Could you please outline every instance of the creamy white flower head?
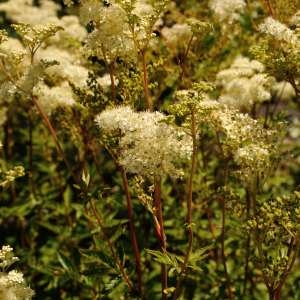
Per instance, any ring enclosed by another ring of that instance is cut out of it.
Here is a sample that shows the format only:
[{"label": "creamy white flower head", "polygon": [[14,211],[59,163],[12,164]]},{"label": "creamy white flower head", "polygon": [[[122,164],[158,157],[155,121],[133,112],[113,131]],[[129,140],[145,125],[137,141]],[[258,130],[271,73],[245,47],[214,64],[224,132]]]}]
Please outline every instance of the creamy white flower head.
[{"label": "creamy white flower head", "polygon": [[13,249],[11,246],[5,245],[4,245],[0,251],[0,268],[4,270],[8,267],[12,265],[15,262],[19,260],[17,256],[16,258],[13,254]]},{"label": "creamy white flower head", "polygon": [[276,20],[271,17],[267,17],[264,21],[264,22],[259,25],[259,30],[263,33],[264,33],[268,34],[272,36],[276,39],[280,41],[284,41],[288,43],[292,43],[295,44],[299,41],[297,37],[291,29],[290,29],[284,24]]},{"label": "creamy white flower head", "polygon": [[77,55],[69,52],[65,50],[57,48],[56,46],[49,46],[46,48],[41,48],[36,54],[36,59],[39,60],[44,59],[42,60],[53,61],[58,61],[60,65],[79,64],[80,64],[80,61]]},{"label": "creamy white flower head", "polygon": [[236,78],[243,77],[250,77],[257,73],[260,73],[264,71],[264,65],[258,61],[254,60],[250,60],[249,58],[241,56],[238,56],[233,62],[229,68],[221,71],[217,74],[216,80],[217,84],[224,85]]},{"label": "creamy white flower head", "polygon": [[71,15],[66,15],[68,16],[64,16],[61,18],[56,20],[55,25],[60,26],[65,29],[60,31],[54,36],[50,38],[48,44],[52,44],[51,45],[55,43],[59,48],[64,48],[65,43],[67,47],[68,46],[67,42],[71,40],[76,40],[80,42],[82,42],[86,39],[87,35],[87,32],[85,28],[80,24],[79,19],[77,16]]},{"label": "creamy white flower head", "polygon": [[[107,92],[111,85],[111,78],[109,74],[106,74],[101,77],[97,78],[97,83]],[[118,85],[119,81],[114,76],[114,82],[116,86]]]},{"label": "creamy white flower head", "polygon": [[129,106],[121,106],[113,108],[107,109],[97,116],[95,120],[96,123],[99,127],[101,129],[106,133],[110,133],[115,131],[119,131],[123,134],[128,131],[134,130],[135,128],[136,122],[136,115]]},{"label": "creamy white flower head", "polygon": [[295,90],[292,85],[288,82],[284,81],[282,81],[273,85],[272,89],[272,93],[276,95],[276,97],[277,97],[282,100],[287,101],[291,99],[296,96],[296,94]]},{"label": "creamy white flower head", "polygon": [[291,18],[289,21],[289,23],[297,27],[300,27],[300,10],[298,10]]},{"label": "creamy white flower head", "polygon": [[16,51],[20,52],[22,51],[26,51],[23,45],[22,44],[18,39],[14,38],[8,37],[7,41],[3,42],[2,42],[0,47],[1,51]]},{"label": "creamy white flower head", "polygon": [[9,246],[2,246],[0,253],[0,266],[3,272],[0,272],[0,300],[31,300],[35,292],[28,287],[26,287],[22,272],[14,270],[9,271],[7,274],[5,271],[5,269],[12,265],[12,264],[19,259],[13,255],[13,248]]},{"label": "creamy white flower head", "polygon": [[192,145],[191,138],[178,128],[165,123],[164,120],[166,116],[159,112],[134,112],[129,106],[124,106],[102,112],[96,119],[97,125],[104,131],[110,133],[117,132],[121,133],[119,146],[121,151],[120,162],[128,172],[141,175],[152,179],[156,176],[160,176],[167,174],[173,177],[177,177],[183,175],[182,170],[177,166],[181,161],[189,159],[192,151]]},{"label": "creamy white flower head", "polygon": [[242,168],[251,170],[252,171],[260,171],[266,169],[267,166],[270,165],[270,153],[269,149],[265,146],[254,143],[239,148],[235,154],[234,158],[237,164],[241,166]]},{"label": "creamy white flower head", "polygon": [[161,31],[162,36],[166,39],[166,43],[170,48],[175,49],[181,48],[186,46],[189,40],[191,39],[192,33],[191,27],[187,24],[179,24],[175,23],[172,27],[164,27]]},{"label": "creamy white flower head", "polygon": [[[20,73],[27,67],[30,62],[26,49],[24,48],[22,44],[19,40],[14,38],[8,37],[7,41],[2,42],[0,46],[0,54],[5,61],[7,70],[11,71],[11,68],[17,70],[19,74]],[[1,71],[0,73],[0,77],[2,77]],[[21,59],[14,59],[18,57]],[[2,75],[6,78],[5,74]],[[18,60],[18,64],[17,66],[17,62]]]},{"label": "creamy white flower head", "polygon": [[247,143],[252,140],[253,136],[253,132],[258,126],[257,120],[253,119],[247,114],[240,113],[237,111],[229,108],[225,106],[221,109],[215,113],[215,118],[217,121],[219,129],[225,134],[227,140],[231,144],[242,146],[241,145],[246,142]]},{"label": "creamy white flower head", "polygon": [[19,284],[24,283],[24,281],[23,274],[21,272],[14,270],[12,270],[8,272],[7,276],[7,280],[11,286],[11,284]]},{"label": "creamy white flower head", "polygon": [[38,99],[44,110],[47,114],[51,114],[57,107],[62,106],[71,106],[75,105],[76,102],[71,88],[67,82],[61,83],[63,84],[59,86],[49,87],[45,84],[41,82],[34,88],[33,93]]},{"label": "creamy white flower head", "polygon": [[271,99],[271,86],[275,83],[275,79],[266,75],[265,73],[260,73],[264,71],[264,65],[255,60],[250,61],[250,59],[243,57],[237,57],[231,66],[227,69],[221,71],[217,74],[216,81],[217,84],[222,87],[222,92],[219,98],[220,102],[233,108],[250,110],[254,103],[261,103],[270,99]]},{"label": "creamy white flower head", "polygon": [[85,24],[87,24],[91,21],[98,22],[100,19],[102,14],[103,6],[98,0],[83,0],[82,2],[81,0],[80,13],[80,17],[81,21]]},{"label": "creamy white flower head", "polygon": [[88,71],[85,67],[81,66],[80,61],[77,56],[70,53],[64,50],[59,49],[56,47],[47,47],[46,49],[42,49],[37,52],[37,58],[47,60],[56,60],[59,64],[50,67],[46,69],[46,73],[50,76],[52,80],[58,84],[66,80],[71,82],[78,87],[82,87],[86,86],[86,82],[88,78]]},{"label": "creamy white flower head", "polygon": [[[137,17],[135,23],[135,41],[138,42],[140,50],[144,47],[149,43],[153,42],[152,38],[156,35],[152,33],[155,28],[157,28],[162,21],[155,8],[155,3],[150,1],[144,0],[137,0],[134,4],[134,8],[132,14]],[[163,5],[164,0],[160,1]]]},{"label": "creamy white flower head", "polygon": [[15,22],[29,24],[33,25],[55,23],[57,19],[57,13],[59,9],[59,5],[50,0],[46,0],[40,1],[40,6],[38,7],[33,5],[31,0],[9,0],[8,2],[0,3],[0,11],[5,11],[9,17],[11,19]]},{"label": "creamy white flower head", "polygon": [[[94,3],[94,1],[87,1],[85,10],[87,18],[92,18],[95,22],[95,29],[90,33],[88,35],[84,49],[87,55],[94,55],[100,57],[105,57],[107,61],[113,60],[117,57],[130,58],[134,55],[135,51],[133,42],[129,35],[128,23],[126,21],[126,13],[117,3],[113,2],[108,6],[99,5],[99,3]],[[95,12],[87,13],[93,8],[87,9],[91,6],[95,8]]]},{"label": "creamy white flower head", "polygon": [[231,22],[239,18],[240,13],[245,9],[246,5],[246,4],[244,0],[211,0],[209,4],[214,13],[221,22],[227,20]]},{"label": "creamy white flower head", "polygon": [[8,273],[9,274],[4,273],[0,273],[0,299],[3,300],[31,300],[34,294],[34,291],[28,287],[25,286],[25,283],[23,278],[23,274],[17,271],[13,270]]}]

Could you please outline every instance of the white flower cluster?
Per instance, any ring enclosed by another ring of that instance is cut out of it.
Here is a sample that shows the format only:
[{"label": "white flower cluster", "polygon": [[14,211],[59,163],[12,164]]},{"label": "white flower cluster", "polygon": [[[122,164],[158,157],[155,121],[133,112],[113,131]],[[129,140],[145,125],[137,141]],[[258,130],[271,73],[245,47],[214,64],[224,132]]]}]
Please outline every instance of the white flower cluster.
[{"label": "white flower cluster", "polygon": [[190,25],[183,23],[185,24],[179,24],[175,23],[172,27],[164,27],[161,31],[162,36],[163,36],[166,41],[167,46],[174,50],[176,50],[187,46],[187,44],[191,38],[192,35],[192,31]]},{"label": "white flower cluster", "polygon": [[5,270],[15,262],[19,260],[17,256],[16,258],[13,254],[13,248],[9,246],[2,246],[2,248],[0,251],[0,269]]},{"label": "white flower cluster", "polygon": [[[108,61],[113,61],[116,57],[120,57],[132,60],[136,58],[137,52],[147,47],[151,40],[153,29],[156,25],[156,23],[159,18],[159,14],[155,7],[160,4],[153,1],[140,0],[134,1],[110,1],[109,5],[104,5],[94,0],[87,0],[82,2],[81,12],[80,15],[84,23],[93,22],[94,26],[94,30],[89,34],[86,43],[86,53],[89,55],[95,55],[103,58]],[[162,4],[166,0],[161,0]]]},{"label": "white flower cluster", "polygon": [[253,141],[254,131],[257,131],[260,127],[257,121],[249,116],[248,114],[244,114],[232,109],[226,108],[228,107],[224,107],[216,111],[215,119],[218,123],[217,126],[225,135],[228,143],[234,148],[242,147],[246,143]]},{"label": "white flower cluster", "polygon": [[225,107],[216,111],[213,117],[213,121],[218,132],[222,132],[224,135],[222,141],[222,147],[225,155],[231,154],[234,158],[235,161],[241,168],[240,176],[247,180],[254,174],[262,174],[270,167],[272,154],[276,152],[276,148],[273,142],[274,136],[277,134],[272,130],[267,130],[256,120],[252,118],[247,114],[240,113],[236,110]]},{"label": "white flower cluster", "polygon": [[259,25],[259,30],[263,33],[264,33],[268,34],[272,36],[276,39],[280,41],[285,41],[285,42],[294,44],[299,43],[299,40],[293,31],[290,29],[284,24],[276,20],[271,17],[267,17],[262,24]]},{"label": "white flower cluster", "polygon": [[[33,1],[21,0],[10,0],[4,3],[0,3],[0,11],[5,11],[8,17],[15,22],[29,24],[35,28],[41,27],[41,31],[44,25],[50,23],[64,28],[48,39],[41,45],[35,55],[34,61],[32,66],[28,55],[26,55],[26,50],[19,40],[11,38],[1,43],[0,50],[1,55],[5,56],[6,69],[12,77],[19,81],[18,85],[31,92],[32,87],[34,95],[38,96],[45,109],[49,114],[57,107],[63,105],[73,105],[75,102],[72,90],[68,83],[69,81],[76,86],[82,88],[86,87],[86,82],[88,78],[88,69],[83,66],[80,53],[74,45],[80,45],[80,42],[86,39],[87,34],[86,30],[79,22],[78,17],[69,15],[59,18],[58,13],[60,6],[49,0],[41,0],[38,6],[33,5]],[[0,102],[7,103],[13,96],[16,90],[7,89],[7,85],[0,85]],[[39,68],[41,60],[48,61],[55,61],[59,63],[46,68]],[[47,86],[43,81],[43,77],[47,77],[47,81],[52,86]],[[40,76],[39,72],[44,74]]]},{"label": "white flower cluster", "polygon": [[289,22],[290,24],[296,26],[299,30],[300,26],[300,10],[299,10],[290,18]]},{"label": "white flower cluster", "polygon": [[217,85],[222,86],[222,91],[218,101],[229,106],[230,107],[245,110],[250,110],[253,104],[257,103],[261,103],[270,99],[271,97],[271,89],[275,81],[275,79],[262,72],[264,71],[264,67],[260,62],[253,60],[251,62],[249,58],[238,56],[229,68],[221,71],[217,74],[216,81]]},{"label": "white flower cluster", "polygon": [[287,101],[295,97],[296,95],[295,89],[293,87],[289,82],[285,81],[280,81],[282,82],[277,82],[272,88],[272,93],[281,100],[286,101]]},{"label": "white flower cluster", "polygon": [[94,55],[105,58],[107,60],[114,60],[117,56],[126,57],[131,57],[134,51],[133,41],[129,38],[129,30],[128,25],[126,22],[126,13],[119,4],[113,2],[108,6],[101,5],[99,2],[91,1],[86,1],[82,4],[81,11],[81,17],[85,23],[93,21],[95,25],[95,29],[88,35],[85,48],[88,55]]},{"label": "white flower cluster", "polygon": [[43,59],[49,61],[56,61],[60,64],[47,68],[46,72],[54,83],[59,85],[65,81],[69,81],[78,87],[82,87],[86,86],[86,81],[88,77],[88,70],[80,64],[80,61],[76,54],[73,54],[65,50],[58,48],[54,46],[50,46],[37,52],[37,57],[39,60]]},{"label": "white flower cluster", "polygon": [[5,270],[15,262],[19,259],[13,255],[13,248],[9,246],[2,246],[0,253],[0,268],[3,270],[0,273],[0,300],[30,300],[34,294],[34,291],[28,287],[25,286],[25,282],[22,273],[16,270],[12,270],[7,273]]},{"label": "white flower cluster", "polygon": [[217,17],[221,22],[226,21],[232,22],[237,19],[238,19],[241,12],[245,9],[246,5],[245,1],[243,0],[211,0],[209,4],[211,9]]},{"label": "white flower cluster", "polygon": [[177,127],[170,125],[165,122],[166,116],[159,112],[134,112],[128,105],[107,110],[100,114],[96,119],[97,125],[102,129],[104,133],[117,133],[121,136],[119,145],[121,151],[120,162],[126,169],[129,172],[152,178],[156,176],[160,176],[167,174],[173,177],[179,177],[184,174],[178,167],[178,163],[190,158],[192,150],[192,142],[190,137]]},{"label": "white flower cluster", "polygon": [[68,83],[66,82],[62,84],[59,86],[50,87],[45,84],[41,82],[36,86],[34,87],[33,91],[33,95],[37,96],[38,98],[39,103],[42,105],[43,109],[47,114],[51,114],[51,112],[55,110],[57,107],[62,106],[72,106],[76,103],[74,99],[73,93]]},{"label": "white flower cluster", "polygon": [[45,0],[41,1],[39,6],[33,6],[31,0],[8,0],[10,1],[0,3],[0,11],[5,11],[10,18],[15,22],[19,23],[32,24],[36,25],[40,24],[44,24],[53,23],[57,18],[57,13],[59,9],[59,5],[54,2],[49,0]]},{"label": "white flower cluster", "polygon": [[266,169],[270,164],[270,153],[269,149],[266,146],[253,143],[252,144],[246,145],[238,149],[234,157],[235,160],[238,165],[243,166],[244,170],[246,168],[250,170],[252,172]]},{"label": "white flower cluster", "polygon": [[4,11],[14,22],[35,25],[44,25],[52,23],[53,24],[64,28],[66,29],[58,34],[59,39],[58,41],[58,37],[54,38],[58,43],[63,44],[65,38],[75,38],[82,42],[85,37],[87,33],[84,27],[80,25],[78,18],[75,16],[64,16],[60,19],[57,15],[60,8],[60,6],[54,2],[49,0],[45,0],[39,1],[39,6],[32,5],[33,1],[29,0],[10,0],[0,4],[0,11]]}]

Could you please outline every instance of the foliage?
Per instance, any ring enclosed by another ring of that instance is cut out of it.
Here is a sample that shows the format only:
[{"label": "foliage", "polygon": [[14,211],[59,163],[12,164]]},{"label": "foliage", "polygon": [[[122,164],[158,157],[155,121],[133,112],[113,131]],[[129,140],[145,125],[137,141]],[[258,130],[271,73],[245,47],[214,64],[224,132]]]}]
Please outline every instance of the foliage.
[{"label": "foliage", "polygon": [[[205,1],[103,0],[28,1],[24,0],[9,0],[0,2],[2,28],[0,32],[0,136],[1,140],[0,177],[0,245],[11,245],[22,261],[19,271],[9,269],[16,259],[10,246],[2,246],[0,253],[0,298],[7,299],[188,299],[300,299],[299,289],[300,151],[299,137],[300,79],[299,39],[300,25],[299,1],[281,0],[272,1],[216,0]],[[23,273],[31,287],[25,286]]]}]

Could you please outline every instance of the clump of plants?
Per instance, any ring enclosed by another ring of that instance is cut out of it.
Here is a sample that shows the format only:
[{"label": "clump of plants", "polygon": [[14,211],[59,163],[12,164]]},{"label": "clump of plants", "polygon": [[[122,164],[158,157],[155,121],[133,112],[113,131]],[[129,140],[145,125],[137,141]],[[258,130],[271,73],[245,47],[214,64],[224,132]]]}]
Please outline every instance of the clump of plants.
[{"label": "clump of plants", "polygon": [[[112,0],[51,1],[8,0],[0,3],[2,28],[0,34],[0,99],[1,177],[0,220],[1,244],[12,245],[27,267],[20,272],[6,270],[15,260],[10,246],[3,246],[0,293],[4,299],[207,299],[299,299],[299,222],[300,218],[299,185],[299,123],[300,84],[299,45],[300,11],[296,4],[289,0],[263,1],[225,0],[196,1]],[[24,285],[23,272],[32,288]]]}]

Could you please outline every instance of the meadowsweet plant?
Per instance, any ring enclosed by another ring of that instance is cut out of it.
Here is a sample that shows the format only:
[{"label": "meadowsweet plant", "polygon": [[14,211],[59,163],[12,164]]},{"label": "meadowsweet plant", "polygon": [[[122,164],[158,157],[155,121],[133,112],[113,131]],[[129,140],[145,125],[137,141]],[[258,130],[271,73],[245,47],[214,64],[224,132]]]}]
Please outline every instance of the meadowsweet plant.
[{"label": "meadowsweet plant", "polygon": [[[230,299],[278,300],[299,298],[299,215],[300,126],[299,5],[293,0],[212,0],[208,1],[134,0],[3,0],[0,4],[0,186],[0,233],[2,245],[13,245],[28,267],[21,272],[13,268],[17,260],[10,246],[0,248],[0,299],[19,299]],[[30,283],[31,289],[25,283],[23,273]]]}]

